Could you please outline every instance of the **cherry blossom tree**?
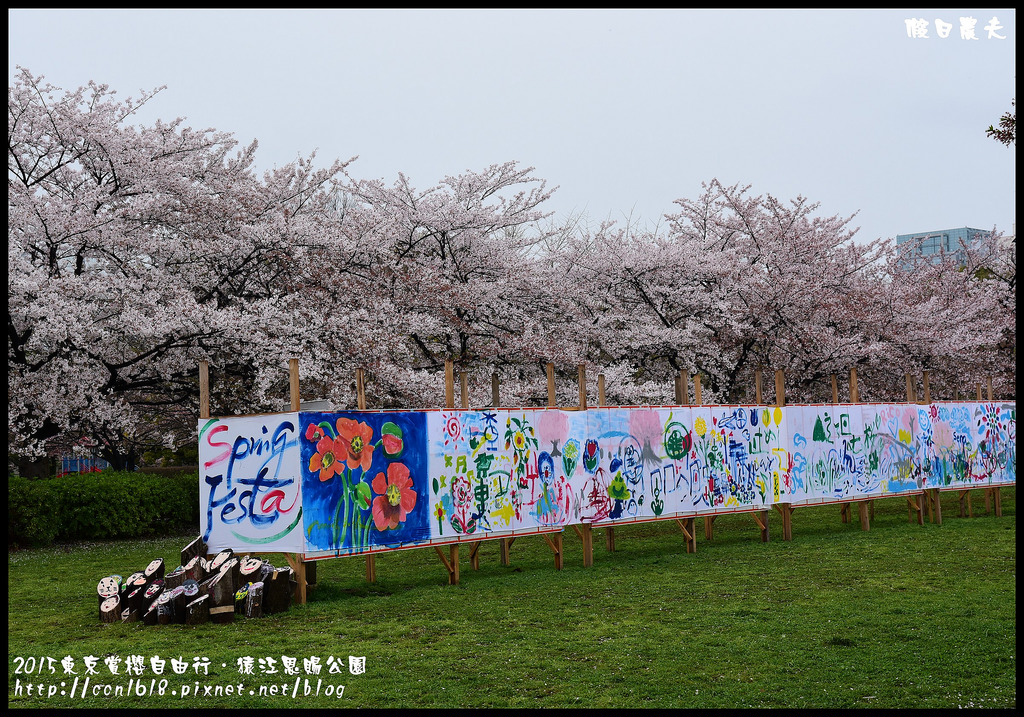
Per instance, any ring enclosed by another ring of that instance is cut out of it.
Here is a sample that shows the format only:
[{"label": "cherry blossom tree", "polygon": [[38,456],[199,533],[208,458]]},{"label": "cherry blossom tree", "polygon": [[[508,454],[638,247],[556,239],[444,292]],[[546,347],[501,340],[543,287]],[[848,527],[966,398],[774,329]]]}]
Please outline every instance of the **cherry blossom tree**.
[{"label": "cherry blossom tree", "polygon": [[[9,441],[12,451],[27,456],[40,455],[52,439],[89,436],[114,466],[130,466],[141,445],[174,442],[194,430],[197,360],[216,353],[246,355],[245,349],[280,312],[292,257],[303,254],[305,240],[321,217],[331,183],[345,166],[338,161],[325,170],[314,170],[310,161],[300,161],[256,179],[251,168],[257,143],[241,148],[229,133],[187,128],[181,119],[144,128],[128,124],[134,112],[160,90],[119,102],[109,87],[93,84],[65,94],[22,69],[9,89]],[[253,370],[244,364],[234,368],[244,374]]]}]

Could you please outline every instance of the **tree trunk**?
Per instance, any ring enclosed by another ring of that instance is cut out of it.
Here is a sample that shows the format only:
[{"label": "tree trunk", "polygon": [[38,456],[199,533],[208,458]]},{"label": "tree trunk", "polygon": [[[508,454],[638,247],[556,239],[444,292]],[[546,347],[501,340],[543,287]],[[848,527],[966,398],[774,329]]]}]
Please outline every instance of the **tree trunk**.
[{"label": "tree trunk", "polygon": [[99,611],[101,623],[113,623],[120,620],[122,609],[120,596],[114,595],[103,600],[100,605]]}]

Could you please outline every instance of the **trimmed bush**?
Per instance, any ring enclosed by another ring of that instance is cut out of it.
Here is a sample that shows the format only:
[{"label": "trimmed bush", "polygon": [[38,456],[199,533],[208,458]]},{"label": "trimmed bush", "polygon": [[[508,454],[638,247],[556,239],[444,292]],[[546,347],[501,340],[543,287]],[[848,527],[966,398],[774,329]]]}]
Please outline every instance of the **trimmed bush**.
[{"label": "trimmed bush", "polygon": [[43,546],[58,540],[79,540],[142,537],[171,534],[197,525],[199,518],[199,473],[160,476],[142,473],[106,471],[98,473],[72,474],[41,480],[11,478],[9,482],[9,544]]}]

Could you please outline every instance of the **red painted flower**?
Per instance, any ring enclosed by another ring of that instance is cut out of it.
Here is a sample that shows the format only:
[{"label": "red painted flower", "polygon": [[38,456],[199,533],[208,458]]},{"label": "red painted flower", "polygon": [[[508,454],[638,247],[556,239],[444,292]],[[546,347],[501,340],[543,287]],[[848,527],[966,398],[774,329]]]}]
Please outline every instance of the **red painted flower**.
[{"label": "red painted flower", "polygon": [[413,510],[416,504],[417,496],[407,467],[400,463],[392,463],[388,466],[386,478],[384,473],[378,473],[372,483],[373,492],[379,495],[373,500],[372,515],[376,528],[381,531],[397,528],[405,520],[408,513]]},{"label": "red painted flower", "polygon": [[317,451],[311,458],[309,465],[309,472],[320,471],[319,480],[324,481],[330,480],[335,474],[340,474],[345,467],[339,459],[339,449],[344,451],[344,446],[340,443],[340,439],[334,439],[324,436],[317,443]]},{"label": "red painted flower", "polygon": [[305,434],[306,439],[317,443],[325,434],[321,426],[317,424],[308,424]]},{"label": "red painted flower", "polygon": [[370,442],[374,431],[366,424],[342,417],[337,420],[339,448],[344,445],[344,450],[339,451],[340,459],[345,461],[349,468],[353,470],[360,467],[365,471],[370,468],[374,447]]}]

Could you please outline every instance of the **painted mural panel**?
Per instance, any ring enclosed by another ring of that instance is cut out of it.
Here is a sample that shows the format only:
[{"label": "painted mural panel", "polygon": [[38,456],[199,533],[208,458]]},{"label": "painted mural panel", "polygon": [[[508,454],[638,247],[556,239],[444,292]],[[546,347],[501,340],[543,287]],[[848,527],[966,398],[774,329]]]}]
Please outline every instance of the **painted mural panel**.
[{"label": "painted mural panel", "polygon": [[785,411],[790,440],[794,470],[798,477],[791,497],[793,502],[808,500],[836,500],[861,497],[877,492],[877,488],[865,471],[863,428],[863,416],[860,407],[855,405],[814,405],[786,407]]},{"label": "painted mural panel", "polygon": [[431,538],[448,538],[490,532],[498,533],[512,530],[515,525],[515,506],[516,488],[514,471],[509,451],[505,449],[506,411],[453,411],[428,412],[426,422],[430,487]]},{"label": "painted mural panel", "polygon": [[212,419],[199,423],[203,536],[212,550],[224,547],[342,555],[370,550],[587,523],[602,524],[764,508],[776,503],[828,502],[891,494],[922,488],[996,485],[1016,482],[1015,403],[944,403],[931,405],[881,404],[769,407],[731,406],[596,408],[585,411],[537,410],[299,413]]},{"label": "painted mural panel", "polygon": [[353,413],[304,413],[300,414],[302,491],[305,516],[304,534],[308,552],[331,551],[342,554],[384,546],[398,546],[430,539],[426,414],[419,412]]},{"label": "painted mural panel", "polygon": [[299,466],[299,413],[200,420],[198,427],[200,474],[200,524],[201,534],[209,549],[214,552],[225,548],[291,552],[303,552],[303,507]]}]

